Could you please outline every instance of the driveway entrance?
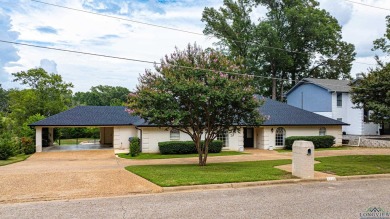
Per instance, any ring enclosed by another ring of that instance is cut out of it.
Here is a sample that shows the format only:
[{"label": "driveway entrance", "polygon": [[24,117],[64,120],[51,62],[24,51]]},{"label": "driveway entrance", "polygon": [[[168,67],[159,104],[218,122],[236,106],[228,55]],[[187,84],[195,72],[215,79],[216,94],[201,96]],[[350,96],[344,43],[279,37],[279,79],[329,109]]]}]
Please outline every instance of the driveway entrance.
[{"label": "driveway entrance", "polygon": [[5,166],[0,166],[0,203],[26,202],[30,201],[64,199],[116,196],[140,193],[161,192],[160,187],[136,175],[126,171],[115,156],[113,149],[109,150],[71,151],[37,153],[33,155],[25,161]]}]

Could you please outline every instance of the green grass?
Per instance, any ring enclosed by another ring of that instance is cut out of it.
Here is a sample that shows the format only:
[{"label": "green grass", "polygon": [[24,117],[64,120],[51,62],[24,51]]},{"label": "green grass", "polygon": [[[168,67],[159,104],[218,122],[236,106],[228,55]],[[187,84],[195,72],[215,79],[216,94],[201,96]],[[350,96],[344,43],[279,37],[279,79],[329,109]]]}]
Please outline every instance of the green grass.
[{"label": "green grass", "polygon": [[[60,139],[61,146],[72,145],[76,145],[78,141],[78,145],[79,144],[84,141],[94,141],[94,139],[92,138],[79,138],[78,140],[76,139]],[[95,139],[96,143],[99,143],[99,139]],[[58,140],[56,142],[57,145],[59,145]]]},{"label": "green grass", "polygon": [[[167,154],[165,155],[153,153],[142,153],[139,155],[135,157],[131,157],[129,154],[125,153],[120,153],[117,155],[121,158],[130,159],[164,159],[177,158],[181,158],[198,157],[198,154]],[[222,151],[219,153],[209,153],[208,156],[225,156],[242,155],[246,155],[249,153],[245,153],[234,151]]]},{"label": "green grass", "polygon": [[[337,146],[339,147],[322,148],[315,149],[315,151],[321,151],[336,150],[349,150],[354,148],[355,147],[342,146]],[[280,153],[291,152],[292,152],[292,150],[284,149],[273,149],[276,151]]]},{"label": "green grass", "polygon": [[14,163],[26,160],[30,155],[20,154],[18,155],[17,155],[13,157],[11,157],[6,160],[0,160],[0,166],[8,165]]},{"label": "green grass", "polygon": [[290,164],[292,160],[275,160],[271,161],[256,161],[246,162],[224,163],[218,163],[208,164],[202,167],[194,164],[190,165],[159,165],[137,166],[129,166],[125,169],[136,174],[156,184],[164,187],[190,185],[211,184],[258,181],[277,180],[293,178],[291,173],[278,169],[274,168],[274,166]]},{"label": "green grass", "polygon": [[360,175],[379,174],[390,173],[390,155],[353,155],[349,156],[341,156],[331,157],[315,158],[322,163],[315,164],[315,170],[323,172],[337,175],[342,176],[356,175]]}]

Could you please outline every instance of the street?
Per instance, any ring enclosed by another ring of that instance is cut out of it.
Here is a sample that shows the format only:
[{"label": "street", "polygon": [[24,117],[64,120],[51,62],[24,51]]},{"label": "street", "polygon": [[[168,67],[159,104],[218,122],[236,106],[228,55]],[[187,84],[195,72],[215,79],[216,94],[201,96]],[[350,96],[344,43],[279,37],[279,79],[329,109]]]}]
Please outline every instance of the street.
[{"label": "street", "polygon": [[380,208],[384,211],[390,211],[390,179],[372,179],[370,180],[336,181],[317,183],[310,183],[268,186],[252,188],[219,190],[170,193],[143,195],[137,195],[122,197],[101,198],[25,203],[0,205],[0,218],[121,218],[360,218],[361,214],[367,213],[367,209],[375,207]]}]

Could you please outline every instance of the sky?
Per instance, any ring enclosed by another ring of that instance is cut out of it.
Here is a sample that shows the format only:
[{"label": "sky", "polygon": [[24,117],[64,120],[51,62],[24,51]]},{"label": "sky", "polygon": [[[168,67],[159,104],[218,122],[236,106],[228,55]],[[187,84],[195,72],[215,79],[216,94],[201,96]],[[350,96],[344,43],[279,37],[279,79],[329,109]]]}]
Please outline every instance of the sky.
[{"label": "sky", "polygon": [[[0,40],[10,41],[58,48],[148,61],[157,62],[164,56],[173,52],[175,48],[184,49],[188,43],[196,43],[204,48],[213,46],[217,39],[200,35],[164,29],[124,20],[106,17],[55,7],[30,0],[0,0]],[[4,43],[0,42],[0,83],[2,87],[8,89],[21,87],[17,82],[13,82],[12,73],[40,67],[51,73],[57,73],[62,75],[64,81],[74,83],[73,91],[87,91],[93,86],[101,85],[122,86],[133,90],[138,82],[138,76],[148,69],[153,69],[153,64],[91,56],[42,49]],[[202,12],[205,7],[219,8],[223,4],[223,0],[204,0],[200,1],[190,0],[39,0],[71,8],[153,24],[165,26],[202,34],[205,24],[201,22]],[[385,17],[390,14],[390,0],[352,0],[357,2],[387,9],[383,10],[352,3],[345,0],[320,0],[320,7],[326,10],[339,21],[343,32],[343,40],[355,45],[357,54],[351,74],[366,72],[369,67],[375,67],[374,55],[385,56],[377,51],[371,51],[375,39],[382,37],[385,32]],[[265,10],[260,9],[255,12],[256,17],[263,17]]]}]

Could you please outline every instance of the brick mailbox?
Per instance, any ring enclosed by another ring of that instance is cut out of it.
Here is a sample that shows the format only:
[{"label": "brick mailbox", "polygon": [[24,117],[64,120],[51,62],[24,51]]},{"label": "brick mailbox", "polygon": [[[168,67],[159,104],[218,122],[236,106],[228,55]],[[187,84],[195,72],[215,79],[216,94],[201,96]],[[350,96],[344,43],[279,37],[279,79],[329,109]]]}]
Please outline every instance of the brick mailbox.
[{"label": "brick mailbox", "polygon": [[292,175],[296,176],[300,178],[307,179],[314,178],[314,146],[312,142],[310,141],[294,141],[292,148],[292,154],[293,152],[292,161]]}]

